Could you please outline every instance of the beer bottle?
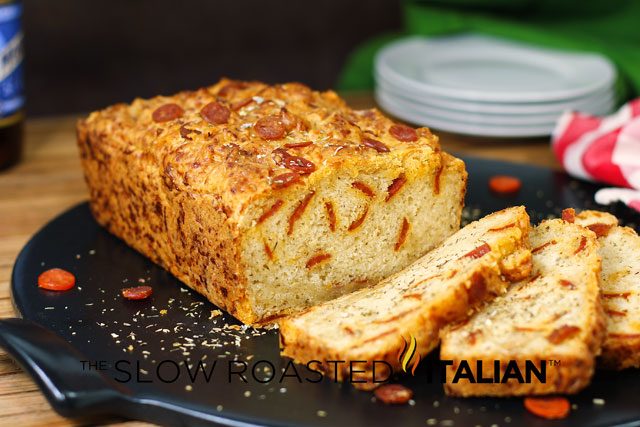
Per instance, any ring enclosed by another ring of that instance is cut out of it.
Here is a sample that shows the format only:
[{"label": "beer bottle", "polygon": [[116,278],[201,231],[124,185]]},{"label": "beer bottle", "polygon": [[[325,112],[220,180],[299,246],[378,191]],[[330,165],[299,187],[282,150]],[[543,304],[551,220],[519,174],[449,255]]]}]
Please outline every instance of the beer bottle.
[{"label": "beer bottle", "polygon": [[6,0],[0,0],[0,170],[15,164],[21,156],[22,148],[24,111],[23,113],[24,102],[22,41],[23,35],[21,27],[22,4],[18,1]]}]

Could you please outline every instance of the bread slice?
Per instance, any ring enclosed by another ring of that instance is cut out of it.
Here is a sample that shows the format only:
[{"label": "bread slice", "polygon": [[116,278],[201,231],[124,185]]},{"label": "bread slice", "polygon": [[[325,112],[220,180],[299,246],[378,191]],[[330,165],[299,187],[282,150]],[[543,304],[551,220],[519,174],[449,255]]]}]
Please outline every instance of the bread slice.
[{"label": "bread slice", "polygon": [[605,367],[617,369],[640,367],[640,238],[632,228],[617,226],[617,218],[610,214],[592,210],[575,215],[575,223],[588,228],[596,233],[600,246],[599,253],[602,259],[601,284],[601,296],[607,322],[607,333],[602,349],[600,360]]},{"label": "bread slice", "polygon": [[[447,239],[443,244],[420,259],[406,269],[384,280],[374,287],[357,291],[309,309],[300,314],[281,320],[280,327],[282,354],[300,363],[316,360],[323,362],[322,369],[331,377],[343,380],[349,377],[347,370],[350,362],[360,361],[358,368],[364,372],[352,374],[351,383],[360,388],[375,388],[372,369],[375,361],[385,361],[390,365],[377,365],[375,381],[388,376],[390,369],[396,371],[402,366],[397,355],[407,341],[416,340],[416,356],[424,356],[437,346],[439,329],[448,323],[464,318],[476,307],[506,290],[509,280],[521,279],[530,272],[531,255],[528,246],[529,218],[524,207],[514,207],[494,213],[468,225]],[[346,362],[336,368],[328,362],[337,360]]]},{"label": "bread slice", "polygon": [[426,128],[415,129],[394,122],[376,110],[352,110],[333,92],[318,92],[298,83],[275,85],[224,80],[211,87],[117,105],[95,112],[78,123],[78,140],[85,177],[90,191],[90,207],[97,221],[114,234],[245,323],[259,324],[375,283],[410,264],[459,229],[467,177],[463,161],[441,151],[437,137]]},{"label": "bread slice", "polygon": [[[559,219],[544,221],[532,230],[530,237],[533,256],[532,277],[513,285],[505,295],[499,297],[465,322],[442,332],[441,359],[454,361],[449,368],[445,388],[446,394],[460,396],[492,396],[537,395],[555,393],[575,393],[585,387],[590,381],[605,332],[605,323],[599,295],[600,258],[595,234],[584,228]],[[532,374],[529,384],[513,378],[504,383],[488,383],[474,382],[464,379],[454,382],[454,372],[464,361],[476,372],[479,360],[482,365],[482,378],[495,378],[494,361],[500,361],[500,370],[504,370],[510,361],[514,360],[523,376],[527,369],[528,360],[540,369],[543,362],[546,366],[546,382],[540,381]]]}]

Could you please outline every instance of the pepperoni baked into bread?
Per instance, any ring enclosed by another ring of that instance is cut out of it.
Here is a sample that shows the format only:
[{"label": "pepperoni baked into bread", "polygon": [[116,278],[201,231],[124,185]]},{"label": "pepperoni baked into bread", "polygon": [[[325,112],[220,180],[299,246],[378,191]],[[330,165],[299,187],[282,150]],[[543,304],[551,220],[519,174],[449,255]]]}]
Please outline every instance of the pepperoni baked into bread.
[{"label": "pepperoni baked into bread", "polygon": [[[500,396],[575,393],[589,384],[605,332],[605,320],[599,295],[600,258],[595,234],[584,228],[559,219],[544,221],[533,229],[530,236],[533,258],[532,276],[512,286],[506,294],[497,298],[468,320],[442,332],[441,359],[452,361],[445,387],[446,394],[460,396]],[[521,381],[514,375],[506,381],[471,381],[467,378],[454,379],[454,372],[464,360],[474,371],[480,362],[483,378],[496,378],[494,361],[500,361],[499,379],[511,362],[516,363],[524,379],[528,363],[532,363],[541,370],[540,363],[546,364],[546,378],[540,379],[531,374],[530,381]]]},{"label": "pepperoni baked into bread", "polygon": [[77,124],[78,142],[90,195],[90,207],[98,223],[245,323],[260,324],[377,282],[416,260],[458,230],[467,177],[463,162],[441,151],[437,138],[426,128],[414,129],[391,121],[376,110],[353,111],[333,92],[316,92],[298,83],[269,86],[261,83],[223,80],[211,87],[117,105],[93,113]]},{"label": "pepperoni baked into bread", "polygon": [[632,228],[618,226],[617,218],[609,213],[587,210],[575,215],[575,223],[588,228],[596,233],[600,245],[599,252],[602,258],[601,285],[601,297],[607,321],[607,332],[600,359],[603,365],[610,368],[621,369],[640,366],[640,238]]},{"label": "pepperoni baked into bread", "polygon": [[[376,387],[376,381],[389,376],[389,369],[399,372],[401,364],[398,356],[407,343],[415,342],[415,362],[438,346],[440,329],[448,323],[462,320],[483,303],[504,292],[511,280],[519,280],[527,276],[531,269],[531,253],[528,247],[529,217],[523,207],[514,207],[497,212],[468,225],[450,237],[441,245],[402,271],[384,280],[373,288],[363,289],[308,309],[302,313],[280,320],[280,331],[282,353],[300,363],[323,362],[321,368],[329,375],[341,380],[349,378],[354,386],[365,389]],[[357,364],[356,370],[347,371],[352,362]],[[333,365],[330,361],[343,361],[342,365]],[[377,364],[381,360],[389,365]]]}]

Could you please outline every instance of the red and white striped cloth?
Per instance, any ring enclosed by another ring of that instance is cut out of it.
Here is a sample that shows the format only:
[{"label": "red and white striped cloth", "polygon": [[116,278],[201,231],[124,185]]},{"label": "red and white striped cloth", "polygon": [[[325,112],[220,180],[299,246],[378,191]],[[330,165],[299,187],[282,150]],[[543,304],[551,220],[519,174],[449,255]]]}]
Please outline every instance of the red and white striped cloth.
[{"label": "red and white striped cloth", "polygon": [[552,147],[558,159],[569,174],[575,177],[592,181],[597,181],[613,185],[618,188],[605,188],[598,191],[595,197],[597,203],[608,204],[619,200],[640,212],[640,97],[626,104],[615,113],[606,117],[599,117],[577,112],[566,112],[560,117],[552,136]]}]

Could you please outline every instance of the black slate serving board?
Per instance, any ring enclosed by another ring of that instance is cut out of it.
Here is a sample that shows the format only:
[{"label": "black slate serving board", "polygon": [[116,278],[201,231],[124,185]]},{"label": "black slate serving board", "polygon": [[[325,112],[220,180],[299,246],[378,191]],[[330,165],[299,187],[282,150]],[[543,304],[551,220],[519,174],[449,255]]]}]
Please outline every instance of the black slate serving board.
[{"label": "black slate serving board", "polygon": [[[326,380],[320,383],[300,382],[294,377],[279,378],[288,361],[279,357],[277,331],[244,330],[227,314],[216,315],[215,307],[96,224],[84,203],[57,217],[33,237],[20,254],[13,270],[12,289],[15,307],[24,319],[0,322],[0,342],[36,380],[55,409],[64,416],[103,419],[110,417],[136,418],[167,425],[194,425],[212,423],[230,425],[378,426],[397,425],[569,426],[640,425],[640,369],[617,372],[598,371],[591,386],[569,400],[577,406],[566,420],[546,421],[525,412],[521,399],[457,399],[444,397],[441,384],[427,382],[424,370],[397,380],[415,390],[413,405],[391,407],[372,400],[372,394]],[[624,224],[638,228],[640,215],[621,205],[603,207],[594,205],[593,194],[598,187],[589,183],[576,181],[562,173],[540,168],[466,157],[469,179],[465,216],[466,221],[512,205],[526,204],[533,221],[559,215],[563,207],[606,209],[617,215]],[[37,277],[45,268],[62,267],[77,276],[77,287],[61,294],[36,288]],[[517,176],[524,182],[521,191],[513,197],[496,196],[488,190],[487,180],[496,173]],[[153,285],[154,295],[145,301],[124,301],[120,295],[121,288],[143,283]],[[247,362],[247,384],[236,375],[228,378],[229,367],[240,369],[233,359]],[[217,362],[208,382],[200,372],[194,383],[185,368],[195,372],[199,360],[207,371]],[[593,399],[605,399],[605,405],[595,405]],[[104,370],[94,369],[97,361]]]}]

